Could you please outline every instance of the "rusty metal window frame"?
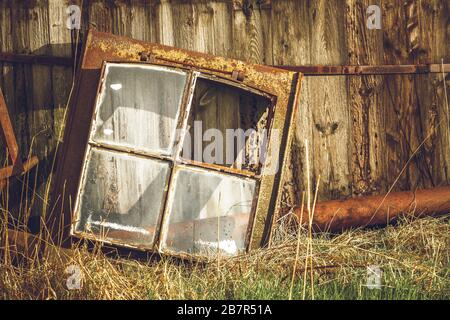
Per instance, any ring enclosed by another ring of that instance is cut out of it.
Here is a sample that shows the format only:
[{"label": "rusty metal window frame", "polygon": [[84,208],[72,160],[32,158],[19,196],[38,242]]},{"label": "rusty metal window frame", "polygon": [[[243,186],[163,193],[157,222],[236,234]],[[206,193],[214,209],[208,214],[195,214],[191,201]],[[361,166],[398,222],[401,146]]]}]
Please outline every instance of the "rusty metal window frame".
[{"label": "rusty metal window frame", "polygon": [[[78,202],[88,149],[95,145],[89,144],[92,126],[101,86],[104,81],[104,68],[106,63],[146,64],[182,70],[188,74],[176,128],[184,127],[188,120],[196,78],[204,78],[236,87],[270,98],[272,112],[270,112],[268,149],[270,154],[272,147],[273,127],[280,131],[280,149],[276,156],[280,171],[269,175],[264,174],[265,165],[259,174],[255,174],[226,167],[207,166],[202,168],[203,163],[186,163],[179,157],[173,157],[168,180],[172,179],[176,166],[187,166],[227,175],[236,175],[243,179],[253,179],[256,183],[251,215],[246,236],[246,252],[251,249],[270,244],[270,239],[274,221],[280,211],[282,186],[280,182],[286,170],[283,165],[288,153],[294,130],[292,125],[299,97],[301,74],[237,61],[144,42],[94,31],[90,31],[85,42],[80,69],[77,75],[76,87],[70,101],[68,118],[64,135],[64,144],[57,170],[52,201],[55,213],[45,220],[51,229],[61,221],[63,225],[65,236],[98,241],[135,249],[157,251],[163,254],[167,253],[174,256],[203,258],[194,254],[171,253],[160,248],[161,231],[164,221],[158,221],[158,231],[155,235],[155,245],[149,249],[114,241],[106,241],[90,234],[74,233],[72,227],[75,221],[76,205],[73,201]],[[183,137],[175,136],[175,147],[172,154],[179,155]],[[165,219],[167,207],[168,190],[164,191],[163,214],[158,218]],[[152,57],[149,62],[142,59],[143,48]],[[152,158],[169,159],[152,154],[141,155]],[[74,139],[71,133],[77,130],[80,134],[79,139]],[[126,53],[112,47],[113,43],[118,48],[127,47]],[[119,150],[112,148],[116,152],[129,152],[130,150]],[[97,87],[95,96],[92,87],[96,83]],[[83,113],[79,108],[86,108],[87,115]],[[82,119],[90,121],[88,125]]]},{"label": "rusty metal window frame", "polygon": [[[273,112],[276,101],[276,97],[260,90],[243,85],[237,81],[229,80],[202,72],[196,71],[191,68],[179,68],[169,67],[164,64],[141,62],[115,62],[103,61],[101,76],[98,85],[94,111],[92,115],[84,158],[80,184],[78,188],[74,209],[74,213],[70,232],[72,236],[98,241],[103,243],[147,250],[157,250],[161,253],[173,256],[203,258],[202,255],[181,253],[162,248],[162,241],[163,232],[168,232],[167,224],[172,204],[169,200],[169,193],[173,192],[175,172],[183,168],[190,170],[200,169],[207,172],[216,171],[223,175],[232,175],[244,179],[250,179],[255,181],[255,190],[251,206],[251,211],[245,237],[245,252],[249,251],[251,231],[253,227],[257,204],[259,197],[259,188],[261,181],[261,163],[257,172],[230,168],[222,165],[217,165],[185,159],[181,156],[184,140],[186,136],[188,122],[193,113],[192,102],[193,94],[196,87],[197,79],[207,79],[216,83],[238,88],[270,100],[268,123],[267,124],[268,136],[270,136],[272,125]],[[138,246],[103,235],[99,237],[84,231],[76,231],[75,226],[81,214],[80,203],[85,181],[87,177],[88,161],[93,149],[104,150],[120,154],[128,154],[144,159],[162,160],[169,163],[169,173],[166,179],[161,208],[158,217],[154,243],[147,246]],[[95,142],[94,138],[97,114],[100,110],[102,92],[105,88],[107,66],[118,66],[122,65],[153,66],[160,70],[175,71],[183,71],[186,75],[186,81],[177,115],[177,123],[176,128],[179,134],[174,136],[171,145],[172,153],[169,155],[132,148],[118,144],[110,144],[106,142]]]}]

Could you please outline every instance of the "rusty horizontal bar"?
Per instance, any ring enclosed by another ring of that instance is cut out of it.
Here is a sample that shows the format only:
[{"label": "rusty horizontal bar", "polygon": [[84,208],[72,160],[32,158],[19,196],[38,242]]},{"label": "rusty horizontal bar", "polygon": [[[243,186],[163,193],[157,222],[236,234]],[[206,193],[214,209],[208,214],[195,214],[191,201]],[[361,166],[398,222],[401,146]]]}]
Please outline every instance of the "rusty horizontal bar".
[{"label": "rusty horizontal bar", "polygon": [[[418,65],[378,65],[330,66],[315,65],[305,66],[274,65],[274,67],[302,73],[307,76],[327,76],[350,75],[384,75],[407,74],[419,74],[438,73],[442,72],[442,64],[420,64]],[[450,72],[450,64],[443,64],[444,72]]]},{"label": "rusty horizontal bar", "polygon": [[[396,192],[383,196],[373,196],[359,197],[346,200],[337,200],[321,202],[317,204],[313,213],[312,224],[312,228],[316,231],[339,231],[352,228],[382,225],[386,225],[396,220],[399,216],[403,215],[413,217],[448,214],[450,213],[450,186],[406,192]],[[295,213],[298,218],[302,217],[302,224],[308,225],[309,219],[306,209],[302,216],[300,208],[296,208]]]},{"label": "rusty horizontal bar", "polygon": [[22,163],[22,166],[19,166],[11,165],[0,169],[0,181],[6,179],[7,179],[13,176],[18,175],[25,173],[37,165],[38,161],[38,157],[34,156]]},{"label": "rusty horizontal bar", "polygon": [[0,192],[7,184],[7,179],[12,176],[24,173],[28,171],[38,163],[38,157],[32,157],[23,164],[20,157],[19,149],[12,125],[8,110],[3,95],[1,88],[0,89],[0,139],[4,141],[6,146],[7,153],[11,161],[12,165],[4,168],[0,168]]},{"label": "rusty horizontal bar", "polygon": [[[357,65],[341,66],[337,65],[333,66],[315,65],[274,65],[273,67],[302,73],[307,76],[321,76],[354,75],[384,75],[407,74],[419,74],[438,73],[442,72],[442,64],[419,64],[417,65]],[[73,57],[62,57],[42,55],[7,53],[0,53],[0,62],[15,63],[40,64],[47,65],[57,65],[71,67],[73,66]],[[443,64],[444,72],[450,72],[450,64]]]},{"label": "rusty horizontal bar", "polygon": [[31,64],[50,65],[56,65],[69,67],[73,67],[73,57],[65,57],[44,55],[24,54],[10,53],[0,52],[0,62],[13,63]]}]

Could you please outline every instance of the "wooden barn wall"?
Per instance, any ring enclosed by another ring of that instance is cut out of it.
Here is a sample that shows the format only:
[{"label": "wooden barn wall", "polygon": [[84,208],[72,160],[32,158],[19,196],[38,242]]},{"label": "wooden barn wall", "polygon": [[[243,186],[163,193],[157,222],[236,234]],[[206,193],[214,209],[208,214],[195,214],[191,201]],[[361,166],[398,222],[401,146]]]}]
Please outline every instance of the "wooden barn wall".
[{"label": "wooden barn wall", "polygon": [[[72,51],[70,31],[65,26],[67,6],[74,3],[83,7],[82,29],[91,28],[153,42],[265,64],[283,65],[336,64],[405,64],[450,62],[449,39],[449,2],[445,0],[305,0],[287,0],[251,1],[171,1],[167,0],[89,1],[48,0],[16,1],[0,0],[0,51],[70,56]],[[320,177],[319,200],[384,192],[395,184],[394,190],[410,189],[448,184],[450,180],[450,144],[445,110],[442,74],[427,75],[409,75],[350,77],[305,77],[296,126],[296,136],[289,166],[284,203],[288,207],[298,202],[305,185],[305,139],[309,144],[312,165],[311,176],[314,183]],[[4,91],[24,157],[31,150],[40,157],[38,187],[38,199],[45,199],[48,188],[45,179],[50,175],[55,150],[72,79],[71,68],[0,63],[0,84]],[[378,4],[382,9],[382,30],[367,30],[365,9],[371,4]]]}]

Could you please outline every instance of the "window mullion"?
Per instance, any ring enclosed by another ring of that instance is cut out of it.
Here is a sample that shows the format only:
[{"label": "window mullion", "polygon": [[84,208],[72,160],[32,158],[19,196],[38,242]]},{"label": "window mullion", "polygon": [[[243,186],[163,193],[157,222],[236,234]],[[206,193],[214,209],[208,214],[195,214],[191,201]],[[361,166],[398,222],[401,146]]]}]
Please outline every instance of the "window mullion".
[{"label": "window mullion", "polygon": [[192,71],[187,82],[188,84],[185,91],[182,104],[182,109],[183,113],[180,117],[181,122],[178,128],[178,144],[174,150],[173,157],[175,163],[179,162],[183,148],[185,138],[187,130],[187,127],[192,108],[192,101],[196,84],[197,79],[201,73],[194,71]]},{"label": "window mullion", "polygon": [[182,152],[184,139],[191,108],[192,98],[194,92],[196,80],[199,73],[194,71],[190,71],[181,105],[181,110],[179,118],[179,123],[177,126],[178,132],[175,141],[175,146],[173,149],[170,172],[164,196],[162,213],[156,229],[155,244],[158,250],[159,250],[163,232],[162,228],[164,224],[165,216],[167,212],[167,208],[174,176],[174,172],[178,162],[179,154]]}]

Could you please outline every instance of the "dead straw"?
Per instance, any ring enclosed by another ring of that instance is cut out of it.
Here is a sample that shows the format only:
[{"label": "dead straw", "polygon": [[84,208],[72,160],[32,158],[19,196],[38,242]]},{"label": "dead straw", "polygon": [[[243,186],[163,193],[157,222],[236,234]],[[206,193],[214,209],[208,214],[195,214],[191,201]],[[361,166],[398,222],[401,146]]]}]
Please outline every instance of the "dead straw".
[{"label": "dead straw", "polygon": [[289,300],[292,300],[292,296],[294,283],[294,280],[296,272],[299,253],[301,238],[301,233],[303,217],[304,208],[304,204],[305,192],[302,192],[301,210],[300,217],[297,224],[297,244],[295,257],[291,280],[289,295]]}]

